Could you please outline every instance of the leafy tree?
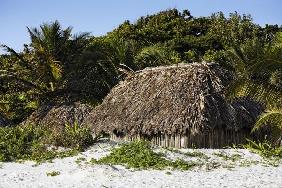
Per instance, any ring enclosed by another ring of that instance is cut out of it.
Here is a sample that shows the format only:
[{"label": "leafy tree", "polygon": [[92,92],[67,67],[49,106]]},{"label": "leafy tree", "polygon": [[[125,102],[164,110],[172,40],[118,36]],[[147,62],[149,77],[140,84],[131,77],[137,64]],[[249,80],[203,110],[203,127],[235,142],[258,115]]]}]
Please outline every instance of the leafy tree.
[{"label": "leafy tree", "polygon": [[143,48],[141,52],[135,56],[135,64],[140,68],[138,69],[143,69],[147,67],[154,67],[164,65],[176,64],[181,62],[180,58],[177,52],[171,50],[171,49],[162,46],[156,45],[152,45],[154,46],[151,46]]},{"label": "leafy tree", "polygon": [[2,108],[7,114],[11,111],[17,112],[20,116],[11,115],[10,117],[16,121],[20,121],[32,109],[36,108],[40,103],[48,101],[50,102],[58,96],[65,95],[71,95],[72,91],[66,91],[65,84],[67,76],[72,70],[70,62],[81,53],[88,42],[88,33],[83,33],[79,35],[71,35],[71,28],[62,29],[58,21],[48,24],[43,24],[38,28],[28,29],[31,41],[31,45],[25,45],[24,51],[20,53],[15,52],[14,50],[5,45],[1,45],[11,54],[2,57],[1,62],[1,90],[5,90],[9,92],[2,92],[0,97],[2,101]]},{"label": "leafy tree", "polygon": [[188,10],[184,10],[182,14],[176,9],[170,9],[165,11],[162,11],[154,15],[147,15],[149,16],[139,18],[136,23],[132,24],[128,21],[125,22],[112,32],[108,35],[114,35],[119,38],[136,40],[144,44],[149,45],[167,41],[175,37],[179,37],[184,35],[187,31],[185,27],[186,23],[193,18]]},{"label": "leafy tree", "polygon": [[255,38],[259,33],[259,29],[260,27],[252,22],[252,17],[249,15],[239,15],[236,11],[235,13],[231,13],[227,19],[222,12],[218,12],[220,13],[214,14],[210,17],[211,21],[208,34],[217,38],[222,44],[225,48],[227,48],[231,46],[237,46],[245,42],[245,40]]},{"label": "leafy tree", "polygon": [[49,24],[45,23],[40,26],[40,29],[36,28],[28,29],[31,41],[31,44],[30,44],[35,60],[39,66],[45,79],[47,78],[46,82],[55,83],[63,77],[63,71],[68,71],[69,66],[70,62],[82,52],[84,48],[87,44],[87,40],[86,40],[90,33],[84,33],[76,35],[71,34],[73,28],[69,27],[63,30],[58,20],[54,22]]},{"label": "leafy tree", "polygon": [[99,101],[104,98],[109,91],[114,86],[122,79],[124,74],[127,74],[139,68],[134,64],[134,57],[138,50],[138,46],[136,42],[132,41],[123,41],[125,40],[109,37],[100,37],[98,38],[93,38],[90,45],[85,49],[80,57],[74,61],[72,67],[74,71],[69,76],[67,84],[67,87],[77,91],[78,97],[80,100],[85,97],[85,100],[95,102]]},{"label": "leafy tree", "polygon": [[[236,78],[229,91],[235,96],[244,96],[248,95],[255,96],[258,101],[267,102],[269,106],[277,102],[277,100],[281,98],[280,94],[281,90],[278,86],[273,83],[273,75],[277,74],[277,71],[281,70],[282,66],[282,59],[281,52],[282,48],[278,47],[274,44],[278,41],[274,41],[271,43],[266,45],[262,43],[259,40],[256,39],[247,41],[238,48],[234,47],[226,52],[228,54],[229,62],[233,68]],[[273,95],[269,94],[270,90]]]}]

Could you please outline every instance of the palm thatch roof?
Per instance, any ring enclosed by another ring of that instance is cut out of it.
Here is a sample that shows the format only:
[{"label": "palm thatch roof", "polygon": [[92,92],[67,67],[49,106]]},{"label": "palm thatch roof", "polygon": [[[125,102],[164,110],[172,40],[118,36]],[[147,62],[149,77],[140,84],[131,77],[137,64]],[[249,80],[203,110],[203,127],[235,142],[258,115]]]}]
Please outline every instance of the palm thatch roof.
[{"label": "palm thatch roof", "polygon": [[215,129],[224,129],[237,131],[241,129],[251,126],[257,115],[261,112],[262,108],[256,104],[252,104],[256,107],[245,107],[247,99],[229,105],[224,98],[224,94],[226,87],[232,78],[231,74],[227,71],[221,68],[218,64],[210,63],[193,63],[151,68],[147,68],[130,76],[114,88],[112,90],[104,100],[102,104],[96,107],[90,114],[83,123],[92,126],[93,133],[97,134],[101,132],[110,133],[120,133],[131,136],[139,134],[143,135],[166,134],[170,135],[175,134],[183,135],[188,134],[196,135]]},{"label": "palm thatch roof", "polygon": [[31,124],[50,127],[53,128],[62,128],[64,127],[66,123],[70,123],[72,126],[75,121],[79,124],[81,124],[85,118],[90,112],[93,108],[85,104],[77,103],[69,103],[71,104],[51,105],[46,105],[42,106],[30,115],[25,121],[20,124],[24,125]]}]

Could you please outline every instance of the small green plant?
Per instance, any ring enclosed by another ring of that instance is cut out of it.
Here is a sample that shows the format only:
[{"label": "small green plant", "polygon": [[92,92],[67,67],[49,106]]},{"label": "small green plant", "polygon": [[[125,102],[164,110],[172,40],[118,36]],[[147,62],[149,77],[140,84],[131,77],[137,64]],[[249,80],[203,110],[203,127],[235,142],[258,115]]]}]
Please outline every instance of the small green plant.
[{"label": "small green plant", "polygon": [[43,162],[52,162],[53,159],[58,158],[62,158],[74,156],[78,154],[79,152],[79,150],[75,149],[71,149],[66,151],[47,150],[40,152],[37,153],[35,150],[30,156],[23,160],[31,160],[35,161],[39,164]]},{"label": "small green plant", "polygon": [[240,162],[239,166],[242,167],[248,167],[254,164],[255,165],[259,163],[259,161],[245,160],[244,160]]},{"label": "small green plant", "polygon": [[99,160],[93,159],[89,162],[96,164],[103,164],[120,165],[124,165],[129,168],[146,169],[165,169],[166,167],[170,167],[176,169],[187,170],[197,165],[196,163],[192,162],[187,162],[183,160],[179,159],[175,161],[172,161],[165,159],[163,154],[158,153],[154,152],[149,142],[143,141],[136,141],[126,144],[125,144],[118,148],[113,149],[111,153],[107,156],[100,159]]},{"label": "small green plant", "polygon": [[165,174],[169,175],[173,174],[169,171],[168,170]]},{"label": "small green plant", "polygon": [[184,153],[185,156],[192,157],[196,157],[201,158],[207,160],[209,160],[207,159],[211,158],[202,152],[198,151],[194,151],[192,152],[188,152]]},{"label": "small green plant", "polygon": [[229,160],[233,162],[237,161],[243,158],[242,157],[240,154],[235,154],[229,155],[224,152],[220,152],[218,153],[212,153],[215,155],[219,157],[220,157],[226,161]]},{"label": "small green plant", "polygon": [[187,162],[181,159],[177,159],[176,161],[172,162],[170,162],[169,166],[173,167],[173,169],[189,170],[190,169],[194,167],[199,165],[198,163],[194,162]]},{"label": "small green plant", "polygon": [[235,166],[234,164],[225,164],[221,166],[223,167],[221,168],[225,168],[230,170],[236,167]]},{"label": "small green plant", "polygon": [[58,171],[53,171],[51,172],[47,172],[46,175],[49,176],[53,176],[51,177],[56,176],[60,175],[60,172]]},{"label": "small green plant", "polygon": [[86,158],[82,157],[78,157],[80,158],[77,158],[75,162],[78,164],[81,164],[81,162],[86,161]]},{"label": "small green plant", "polygon": [[221,163],[215,161],[211,161],[211,162],[205,164],[206,170],[210,170],[219,168],[221,165]]},{"label": "small green plant", "polygon": [[191,152],[186,152],[185,155],[191,157],[201,157],[205,155],[204,153],[198,151],[195,151]]},{"label": "small green plant", "polygon": [[255,153],[257,153],[263,157],[266,158],[276,158],[281,159],[282,157],[282,147],[276,147],[272,145],[272,144],[267,141],[262,142],[258,143],[254,141],[250,140],[248,140],[248,143],[244,145],[243,144],[243,148],[247,149]]}]

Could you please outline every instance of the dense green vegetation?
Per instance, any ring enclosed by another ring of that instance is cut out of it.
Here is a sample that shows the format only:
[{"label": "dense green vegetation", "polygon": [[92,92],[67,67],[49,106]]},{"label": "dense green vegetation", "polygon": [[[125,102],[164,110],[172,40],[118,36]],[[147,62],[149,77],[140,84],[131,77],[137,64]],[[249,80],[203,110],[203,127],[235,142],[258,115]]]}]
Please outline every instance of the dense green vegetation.
[{"label": "dense green vegetation", "polygon": [[147,169],[151,168],[152,169],[163,169],[169,167],[176,169],[187,170],[197,165],[197,163],[193,162],[187,162],[183,160],[179,159],[175,161],[171,161],[164,158],[164,155],[154,152],[150,143],[145,141],[135,141],[127,144],[124,144],[120,147],[112,150],[111,154],[98,160],[93,159],[90,161],[94,164],[105,164],[120,165],[124,165],[129,168]]},{"label": "dense green vegetation", "polygon": [[255,141],[248,140],[248,143],[244,145],[243,144],[243,148],[248,149],[251,151],[252,151],[259,154],[264,157],[267,158],[281,159],[282,157],[282,148],[280,147],[276,147],[272,145],[272,144],[267,141],[266,141],[259,143],[253,142]]},{"label": "dense green vegetation", "polygon": [[[175,9],[171,9],[154,14],[142,17],[133,23],[126,21],[112,31],[101,37],[94,37],[88,33],[72,34],[72,27],[62,28],[59,22],[45,23],[37,28],[28,28],[28,33],[30,37],[30,43],[24,45],[24,50],[18,53],[6,45],[1,45],[8,53],[0,56],[0,114],[15,124],[22,122],[31,113],[40,106],[49,103],[60,104],[66,102],[80,101],[94,105],[100,102],[110,90],[114,86],[127,75],[134,71],[148,67],[172,64],[211,61],[216,62],[234,73],[234,79],[226,94],[230,100],[244,96],[250,97],[264,104],[267,110],[258,121],[254,131],[265,125],[273,124],[277,128],[276,132],[281,135],[282,93],[282,28],[275,25],[268,25],[262,27],[254,23],[249,15],[240,15],[235,12],[226,17],[223,13],[217,13],[207,17],[193,17],[187,9],[181,12]],[[77,138],[70,134],[69,141],[64,141],[65,146],[71,147],[85,143],[85,141],[74,143],[72,138]],[[34,141],[38,137],[37,133],[25,130],[28,138],[35,136]],[[32,144],[23,136],[23,144],[29,144],[32,151]],[[13,142],[14,137],[4,141],[2,143]],[[4,128],[1,134],[5,135],[9,128]],[[7,154],[14,149],[4,148]],[[61,138],[54,138],[58,143]],[[19,131],[23,128],[19,128],[12,131]],[[3,156],[3,160],[11,160]]]},{"label": "dense green vegetation", "polygon": [[[257,143],[249,140],[247,144],[241,146],[240,148],[244,148],[258,154],[264,158],[260,161],[249,160],[245,159],[240,152],[235,150],[239,148],[234,148],[235,153],[231,154],[221,150],[208,155],[197,150],[192,151],[184,152],[178,149],[166,148],[167,149],[154,148],[149,142],[145,141],[134,141],[129,143],[125,143],[120,146],[113,149],[110,154],[97,160],[92,158],[89,163],[96,164],[123,165],[128,168],[143,169],[167,169],[190,170],[194,168],[204,168],[209,170],[221,167],[230,169],[235,167],[236,165],[243,166],[249,166],[252,164],[263,163],[267,165],[276,166],[279,164],[282,158],[282,148],[276,147],[272,145],[266,141],[261,143]],[[169,155],[176,155],[179,157],[175,160],[171,160]],[[76,161],[80,164],[86,158],[82,158]],[[217,161],[212,157],[217,156]]]},{"label": "dense green vegetation", "polygon": [[[0,161],[30,160],[33,160],[38,162],[52,159],[58,157],[65,157],[70,156],[76,154],[80,151],[93,143],[93,139],[88,129],[84,128],[77,127],[77,125],[67,125],[64,131],[59,134],[54,131],[49,129],[36,126],[28,125],[30,126],[19,127],[21,126],[13,127],[4,127],[0,128]],[[60,146],[69,148],[69,150],[58,151],[52,146]]]}]

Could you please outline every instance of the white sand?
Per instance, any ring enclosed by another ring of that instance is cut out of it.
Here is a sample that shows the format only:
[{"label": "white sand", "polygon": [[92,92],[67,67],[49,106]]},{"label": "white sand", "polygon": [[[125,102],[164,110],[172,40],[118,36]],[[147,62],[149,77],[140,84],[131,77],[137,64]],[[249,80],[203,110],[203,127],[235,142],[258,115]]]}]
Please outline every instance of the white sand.
[{"label": "white sand", "polygon": [[[144,170],[140,171],[126,168],[122,166],[96,165],[85,163],[92,158],[99,158],[108,154],[110,149],[113,147],[113,143],[101,143],[74,157],[53,160],[53,163],[46,163],[36,166],[34,162],[16,163],[2,163],[0,170],[0,187],[10,188],[25,187],[80,187],[164,187],[214,187],[218,188],[223,187],[260,187],[267,188],[269,187],[282,188],[282,163],[277,167],[265,164],[261,157],[246,150],[236,150],[234,149],[220,150],[203,149],[195,151],[201,151],[210,157],[202,168],[196,168],[187,171],[171,170]],[[229,155],[236,154],[240,154],[243,158],[234,162],[224,160],[213,153],[224,152]],[[204,159],[192,157],[185,157],[184,155],[168,151],[167,156],[172,159],[183,158],[184,160],[205,161]],[[47,172],[59,171],[61,173],[56,176],[47,176]],[[75,161],[82,157],[87,159],[79,164]],[[188,150],[180,150],[183,152],[194,151],[190,149]],[[214,168],[210,169],[210,165],[215,163]],[[251,166],[243,165],[252,162]],[[162,148],[157,151],[164,151]],[[218,168],[216,164],[221,164]]]}]

